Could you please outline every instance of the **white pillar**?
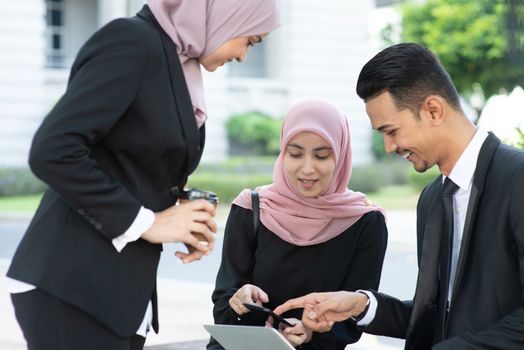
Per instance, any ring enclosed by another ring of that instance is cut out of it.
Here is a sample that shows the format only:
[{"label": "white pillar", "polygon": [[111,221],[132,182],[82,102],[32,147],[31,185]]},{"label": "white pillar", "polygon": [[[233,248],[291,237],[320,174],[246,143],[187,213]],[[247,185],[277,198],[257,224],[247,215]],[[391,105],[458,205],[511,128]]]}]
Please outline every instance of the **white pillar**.
[{"label": "white pillar", "polygon": [[103,26],[103,25],[112,20],[119,17],[128,17],[127,10],[128,0],[98,0],[98,23],[99,27]]},{"label": "white pillar", "polygon": [[44,106],[44,82],[45,14],[45,4],[43,0],[28,0],[20,1],[0,0],[0,125],[0,167],[9,166],[26,166],[30,143],[34,132],[41,119]]}]

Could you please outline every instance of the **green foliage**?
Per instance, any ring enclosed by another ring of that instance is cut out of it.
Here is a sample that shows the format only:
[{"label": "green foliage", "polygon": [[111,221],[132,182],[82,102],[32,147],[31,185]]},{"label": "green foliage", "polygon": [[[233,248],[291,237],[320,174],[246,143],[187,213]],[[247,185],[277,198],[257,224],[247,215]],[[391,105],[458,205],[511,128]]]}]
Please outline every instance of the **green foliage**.
[{"label": "green foliage", "polygon": [[[198,169],[189,179],[188,186],[216,192],[222,202],[231,202],[244,188],[251,188],[272,183],[272,172],[276,157],[233,157],[221,162],[201,164]],[[399,160],[388,159],[371,164],[354,167],[352,173],[348,187],[352,190],[363,192],[367,194],[379,191],[381,187],[392,185],[403,185],[408,183],[409,163]]]},{"label": "green foliage", "polygon": [[47,187],[44,183],[37,179],[32,173],[29,168],[0,168],[0,196],[9,196],[33,194],[43,192]]},{"label": "green foliage", "polygon": [[409,183],[408,174],[410,165],[406,162],[398,159],[388,158],[370,164],[357,166],[353,168],[352,174],[350,179],[349,186],[351,190],[359,191],[365,193],[373,193],[378,191],[385,186],[396,185],[403,185]]},{"label": "green foliage", "polygon": [[415,209],[417,204],[420,193],[420,191],[415,190],[412,186],[402,185],[392,185],[383,187],[377,192],[369,194],[370,200],[376,203],[381,206],[387,210],[400,209]]},{"label": "green foliage", "polygon": [[519,148],[524,149],[524,132],[521,128],[517,128],[516,130],[519,136],[519,140],[516,141],[514,145],[514,146]]},{"label": "green foliage", "polygon": [[372,135],[372,152],[376,160],[382,161],[380,160],[390,161],[395,159],[397,157],[394,155],[388,154],[385,150],[384,142],[384,138],[382,134],[378,132],[374,131],[373,131],[371,135]]},{"label": "green foliage", "polygon": [[408,174],[410,183],[417,191],[421,191],[431,182],[441,174],[437,166],[433,166],[433,167],[429,169],[422,173],[417,172],[413,169],[410,170]]},{"label": "green foliage", "polygon": [[516,86],[524,82],[524,2],[519,0],[478,0],[474,1],[458,0],[428,0],[423,5],[408,4],[402,8],[403,26],[402,41],[421,43],[433,51],[449,73],[460,93],[467,96],[473,93],[475,84],[479,84],[486,98],[498,93],[500,89],[512,90]]},{"label": "green foliage", "polygon": [[380,188],[385,186],[389,184],[388,178],[387,174],[382,171],[377,167],[370,165],[365,166],[355,167],[354,166],[348,187],[352,190],[362,192],[366,194],[371,193],[377,192]]},{"label": "green foliage", "polygon": [[382,171],[383,173],[387,174],[388,178],[388,185],[402,185],[409,184],[410,180],[408,175],[412,168],[412,165],[396,155],[388,154],[388,158],[385,159],[379,163],[373,166],[378,167],[378,171]]},{"label": "green foliage", "polygon": [[372,135],[372,152],[376,159],[380,160],[386,157],[387,153],[385,152],[383,135],[379,132],[373,131],[371,135]]},{"label": "green foliage", "polygon": [[230,155],[277,155],[279,151],[279,143],[280,131],[282,120],[273,118],[264,114],[257,112],[251,112],[233,116],[226,122],[226,127],[230,150]]},{"label": "green foliage", "polygon": [[188,186],[215,192],[218,196],[221,203],[230,203],[244,188],[249,188],[253,189],[258,186],[269,184],[272,182],[272,177],[271,173],[258,174],[248,173],[216,173],[200,172],[191,176],[188,182]]},{"label": "green foliage", "polygon": [[[419,174],[412,170],[409,163],[399,159],[387,159],[370,164],[354,167],[348,188],[372,195],[378,194],[379,204],[396,207],[403,201],[413,203],[416,193],[402,185],[410,183],[414,189],[420,190],[438,175],[438,169],[434,168],[423,174]],[[189,179],[188,186],[212,191],[217,193],[222,203],[230,203],[244,188],[251,188],[272,183],[272,171],[276,157],[232,157],[222,162],[201,164],[198,169]],[[0,172],[0,202],[0,211],[34,211],[40,199],[42,193],[47,186],[35,177],[28,168],[15,169],[3,168]],[[405,192],[407,197],[403,199],[394,197]],[[33,196],[26,196],[35,193],[39,195]],[[390,189],[383,193],[382,189]],[[17,195],[22,197],[12,197]]]},{"label": "green foliage", "polygon": [[42,193],[31,195],[9,196],[0,196],[0,213],[4,212],[15,213],[34,213],[38,206],[42,197]]},{"label": "green foliage", "polygon": [[220,162],[208,163],[201,163],[193,176],[203,173],[227,173],[234,174],[238,173],[243,174],[261,174],[259,173],[271,174],[276,160],[276,156],[267,156],[245,157],[238,156],[234,157],[230,157]]},{"label": "green foliage", "polygon": [[272,172],[276,156],[262,156],[242,157],[238,156],[232,157],[220,162],[200,164],[195,173],[191,175],[188,181],[188,186],[211,191],[217,193],[221,203],[230,203],[243,189],[248,188],[254,189],[255,187],[272,183]]}]

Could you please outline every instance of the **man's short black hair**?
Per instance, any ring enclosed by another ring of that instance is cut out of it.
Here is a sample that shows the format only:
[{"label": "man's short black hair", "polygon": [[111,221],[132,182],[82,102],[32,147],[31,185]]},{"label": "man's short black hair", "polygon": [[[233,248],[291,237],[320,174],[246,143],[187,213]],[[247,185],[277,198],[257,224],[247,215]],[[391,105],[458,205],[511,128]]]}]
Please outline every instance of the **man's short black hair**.
[{"label": "man's short black hair", "polygon": [[391,94],[396,106],[399,110],[408,109],[418,116],[422,104],[427,96],[436,94],[442,97],[455,109],[461,110],[458,94],[455,87],[448,74],[433,53],[423,46],[415,43],[401,43],[387,48],[380,52],[364,65],[359,76],[356,89],[359,96],[366,101],[386,91]]}]

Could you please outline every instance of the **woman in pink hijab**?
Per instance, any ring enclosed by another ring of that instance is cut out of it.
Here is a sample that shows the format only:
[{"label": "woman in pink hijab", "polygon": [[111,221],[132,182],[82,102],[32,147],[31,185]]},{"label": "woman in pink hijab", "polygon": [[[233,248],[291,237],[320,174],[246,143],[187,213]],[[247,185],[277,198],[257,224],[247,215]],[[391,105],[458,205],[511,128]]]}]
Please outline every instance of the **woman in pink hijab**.
[{"label": "woman in pink hijab", "polygon": [[[341,110],[328,101],[309,98],[293,106],[286,116],[281,131],[280,152],[273,170],[273,183],[258,188],[260,221],[258,229],[254,229],[252,195],[250,190],[244,190],[233,202],[225,232],[222,260],[213,295],[215,323],[223,324],[263,325],[267,318],[247,308],[244,304],[254,304],[272,309],[289,299],[312,292],[341,290],[374,289],[378,288],[387,239],[387,232],[383,209],[369,201],[364,194],[349,190],[351,170],[351,155],[349,127],[345,116]],[[339,323],[329,333],[313,334],[300,323],[301,314],[294,312],[285,315],[294,326],[281,330],[286,338],[295,346],[301,345],[303,349],[344,349],[346,344],[356,342],[361,334],[353,323]],[[207,349],[220,349],[219,345],[212,339]]]},{"label": "woman in pink hijab", "polygon": [[34,138],[29,161],[32,171],[49,186],[35,215],[13,258],[8,274],[8,284],[18,320],[30,349],[121,350],[142,349],[148,329],[158,330],[156,291],[156,273],[163,243],[182,242],[189,248],[189,252],[177,252],[177,257],[185,262],[198,260],[213,249],[216,227],[214,206],[203,200],[178,203],[179,190],[198,165],[204,147],[206,111],[200,67],[213,71],[231,60],[244,61],[250,46],[258,43],[279,24],[275,0],[150,0],[136,16],[114,20],[97,31],[81,48],[72,67],[67,90],[43,121]]},{"label": "woman in pink hijab", "polygon": [[150,9],[159,25],[174,43],[182,66],[194,109],[197,122],[201,127],[207,117],[204,99],[202,78],[200,69],[202,65],[208,72],[213,72],[220,66],[234,60],[243,62],[250,47],[261,42],[266,35],[278,26],[278,20],[275,0],[158,0],[146,0]]}]

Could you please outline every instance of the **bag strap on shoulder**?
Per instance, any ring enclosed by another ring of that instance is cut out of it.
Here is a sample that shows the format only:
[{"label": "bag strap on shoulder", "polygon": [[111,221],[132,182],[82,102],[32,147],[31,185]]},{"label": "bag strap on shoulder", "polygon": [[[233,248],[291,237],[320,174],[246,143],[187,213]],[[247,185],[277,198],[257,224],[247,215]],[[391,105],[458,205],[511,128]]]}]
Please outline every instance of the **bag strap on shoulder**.
[{"label": "bag strap on shoulder", "polygon": [[253,226],[255,235],[259,234],[258,233],[259,223],[260,222],[259,217],[259,195],[257,191],[253,190],[251,192],[252,203],[253,219]]}]

